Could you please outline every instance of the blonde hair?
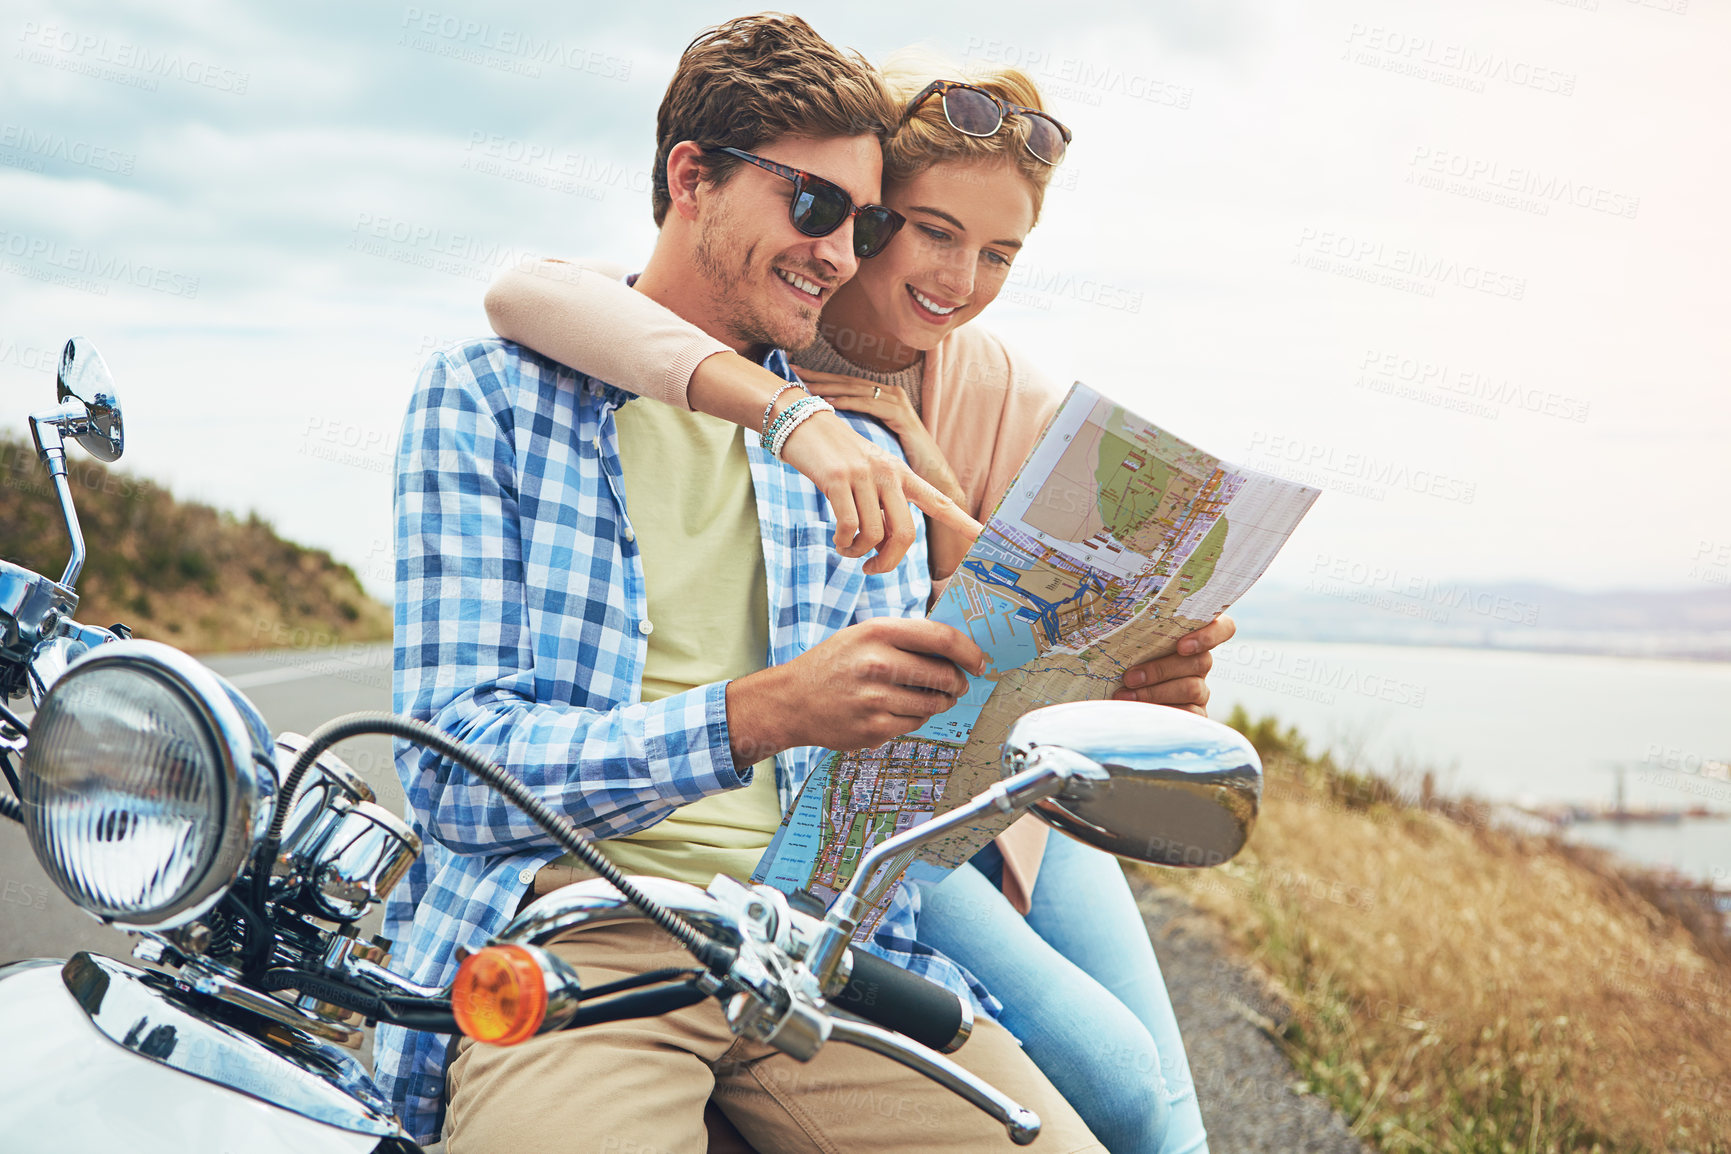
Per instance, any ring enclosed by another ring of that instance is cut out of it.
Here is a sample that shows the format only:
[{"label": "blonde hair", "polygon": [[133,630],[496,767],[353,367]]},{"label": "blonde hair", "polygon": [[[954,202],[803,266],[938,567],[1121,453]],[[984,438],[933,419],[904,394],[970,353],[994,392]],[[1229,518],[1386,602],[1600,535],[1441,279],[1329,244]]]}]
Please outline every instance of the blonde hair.
[{"label": "blonde hair", "polygon": [[[1028,129],[1025,117],[1008,116],[1003,127],[991,137],[972,137],[957,130],[947,121],[940,96],[932,95],[907,117],[884,145],[884,181],[904,182],[933,165],[946,162],[970,162],[1001,158],[1028,181],[1032,194],[1036,222],[1053,168],[1031,154],[1025,144]],[[1031,77],[1015,67],[965,68],[924,47],[908,47],[891,54],[879,68],[883,81],[902,109],[934,80],[961,81],[977,87],[1009,103],[1045,111],[1039,89]]]}]

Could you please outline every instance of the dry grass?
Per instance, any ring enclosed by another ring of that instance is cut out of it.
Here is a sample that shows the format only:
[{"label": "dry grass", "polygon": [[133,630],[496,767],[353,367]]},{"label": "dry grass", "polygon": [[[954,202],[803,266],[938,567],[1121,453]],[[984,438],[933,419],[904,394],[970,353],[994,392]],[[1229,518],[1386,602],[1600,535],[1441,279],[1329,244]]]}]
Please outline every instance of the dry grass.
[{"label": "dry grass", "polygon": [[1297,1068],[1313,1090],[1333,1100],[1363,1138],[1383,1151],[1731,1151],[1731,967],[1711,957],[1678,918],[1653,906],[1604,859],[1526,836],[1403,805],[1377,780],[1341,773],[1325,758],[1306,757],[1302,742],[1267,723],[1247,728],[1263,749],[1268,781],[1264,811],[1250,848],[1228,867],[1207,873],[1149,872],[1219,919],[1272,978],[1295,1011],[1283,1034]]},{"label": "dry grass", "polygon": [[[365,593],[353,571],[324,553],[283,540],[256,515],[245,520],[201,504],[175,500],[169,492],[149,482],[95,463],[76,450],[68,453],[68,474],[89,554],[78,584],[80,621],[94,625],[127,624],[136,634],[199,652],[293,646],[301,649],[390,638],[391,610]],[[58,580],[71,550],[50,480],[28,440],[0,434],[0,557]]]}]

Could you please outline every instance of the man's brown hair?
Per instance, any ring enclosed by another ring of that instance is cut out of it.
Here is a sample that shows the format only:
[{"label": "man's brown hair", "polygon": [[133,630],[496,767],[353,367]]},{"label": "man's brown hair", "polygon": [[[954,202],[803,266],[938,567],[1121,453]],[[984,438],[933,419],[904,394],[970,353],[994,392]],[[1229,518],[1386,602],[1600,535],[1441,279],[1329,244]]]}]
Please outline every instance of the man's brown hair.
[{"label": "man's brown hair", "polygon": [[[667,181],[667,154],[687,139],[707,148],[733,147],[748,151],[786,135],[826,138],[875,135],[882,144],[894,129],[900,113],[879,75],[859,53],[843,52],[824,40],[800,17],[778,13],[767,13],[734,19],[699,35],[684,51],[659,109],[653,176],[653,212],[657,226],[662,225],[671,202]],[[706,155],[701,164],[707,180],[723,184],[742,162],[726,155]]]}]

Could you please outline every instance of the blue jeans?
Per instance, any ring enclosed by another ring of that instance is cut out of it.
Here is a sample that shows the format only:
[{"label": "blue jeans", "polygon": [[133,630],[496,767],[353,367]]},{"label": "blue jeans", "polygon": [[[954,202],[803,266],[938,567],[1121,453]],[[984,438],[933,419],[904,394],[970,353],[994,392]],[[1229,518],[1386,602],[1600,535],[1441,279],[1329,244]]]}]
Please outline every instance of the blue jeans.
[{"label": "blue jeans", "polygon": [[1192,1078],[1169,996],[1141,916],[1116,859],[1055,832],[1049,839],[1025,920],[1000,892],[1002,857],[991,845],[937,886],[922,886],[918,937],[970,969],[1006,1006],[1001,1021],[1112,1154],[1191,1154],[1208,1149]]}]

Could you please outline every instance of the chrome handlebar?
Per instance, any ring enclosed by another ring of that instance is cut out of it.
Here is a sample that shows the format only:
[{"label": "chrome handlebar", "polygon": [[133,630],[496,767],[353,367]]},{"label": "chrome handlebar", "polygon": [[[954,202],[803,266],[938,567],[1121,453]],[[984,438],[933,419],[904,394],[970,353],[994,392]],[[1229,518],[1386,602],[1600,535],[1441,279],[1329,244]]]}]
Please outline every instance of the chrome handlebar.
[{"label": "chrome handlebar", "polygon": [[[832,1011],[828,1002],[846,985],[851,973],[845,948],[827,983],[820,981],[809,965],[813,947],[827,935],[827,923],[791,908],[782,892],[765,885],[748,886],[719,874],[706,891],[683,882],[647,877],[634,879],[647,897],[680,914],[704,932],[736,951],[734,963],[715,989],[734,1034],[763,1042],[804,1062],[829,1042],[842,1042],[886,1056],[938,1083],[998,1121],[1018,1146],[1032,1142],[1041,1129],[1038,1116],[947,1057],[900,1034]],[[496,943],[543,947],[566,932],[649,920],[601,878],[563,886],[526,907],[494,938]],[[565,1023],[550,1021],[543,1029],[557,1029]]]},{"label": "chrome handlebar", "polygon": [[123,422],[111,375],[93,346],[74,337],[64,347],[57,372],[57,407],[31,416],[29,422],[35,447],[52,480],[72,552],[59,582],[8,562],[0,562],[0,692],[17,697],[28,686],[34,705],[70,663],[98,644],[118,639],[113,631],[79,624],[71,618],[79,603],[75,587],[86,557],[85,545],[67,475],[65,441],[71,438],[98,459],[109,463],[121,457],[124,445]]},{"label": "chrome handlebar", "polygon": [[7,667],[0,681],[9,695],[16,696],[28,689],[34,706],[39,704],[47,689],[71,663],[98,645],[118,639],[113,631],[80,623],[72,618],[79,600],[72,588],[9,562],[0,561],[0,665]]},{"label": "chrome handlebar", "polygon": [[[716,876],[707,890],[665,879],[639,879],[644,896],[676,912],[734,952],[727,974],[718,976],[714,995],[722,1000],[732,1032],[765,1043],[800,1060],[809,1060],[828,1041],[842,1041],[889,1057],[935,1081],[999,1121],[1016,1144],[1032,1142],[1041,1127],[1037,1116],[938,1052],[902,1034],[832,1013],[829,1004],[847,985],[853,968],[848,946],[863,918],[908,866],[917,850],[952,830],[995,813],[1007,815],[1060,794],[1077,799],[1110,782],[1108,771],[1086,756],[1053,744],[1015,755],[1012,774],[960,807],[871,848],[821,920],[791,908],[784,893],[765,885],[747,886],[725,875]],[[504,928],[496,942],[541,946],[570,931],[647,918],[607,883],[597,879],[568,885],[534,902]]]}]

